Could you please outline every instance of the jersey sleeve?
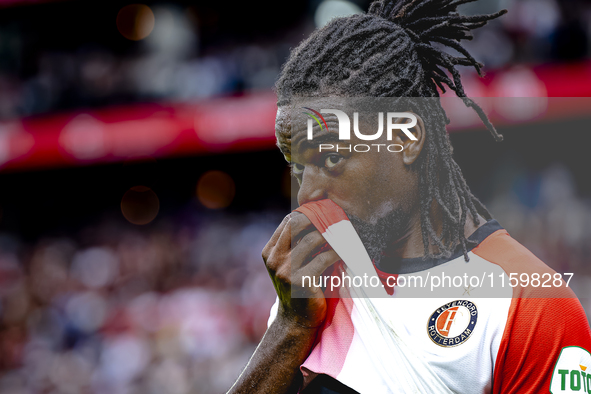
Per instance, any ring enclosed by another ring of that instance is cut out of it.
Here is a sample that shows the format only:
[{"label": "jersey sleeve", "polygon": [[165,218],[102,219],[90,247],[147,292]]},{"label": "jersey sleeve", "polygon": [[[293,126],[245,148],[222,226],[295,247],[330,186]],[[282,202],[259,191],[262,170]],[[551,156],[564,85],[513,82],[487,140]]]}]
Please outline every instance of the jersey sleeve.
[{"label": "jersey sleeve", "polygon": [[[591,347],[591,335],[587,318],[579,301],[575,298],[558,298],[550,299],[520,298],[514,299],[509,314],[509,318],[497,356],[493,380],[493,393],[537,393],[588,392],[591,375],[587,375],[585,370],[591,366],[591,357],[588,352]],[[566,349],[575,349],[575,356],[566,361],[562,352]]]},{"label": "jersey sleeve", "polygon": [[535,282],[526,287],[515,286],[506,324],[498,351],[493,373],[493,394],[526,393],[591,393],[591,330],[583,308],[573,292],[564,282],[559,286],[554,286],[561,281],[553,282],[556,273],[502,230],[494,234],[473,250],[476,254],[502,267],[507,275],[526,273],[530,279],[535,274],[539,274],[541,278],[551,278],[548,289],[541,286],[545,281]]}]

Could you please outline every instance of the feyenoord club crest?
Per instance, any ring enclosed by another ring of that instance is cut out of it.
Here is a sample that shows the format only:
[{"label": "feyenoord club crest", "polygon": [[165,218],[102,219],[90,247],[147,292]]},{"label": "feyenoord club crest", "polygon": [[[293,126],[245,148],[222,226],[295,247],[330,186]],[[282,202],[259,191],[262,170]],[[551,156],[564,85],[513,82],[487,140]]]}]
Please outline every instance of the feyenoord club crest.
[{"label": "feyenoord club crest", "polygon": [[465,342],[471,336],[477,321],[478,315],[478,311],[476,306],[473,302],[465,300],[457,300],[446,304],[437,309],[430,317],[427,326],[428,334],[432,341],[438,345],[444,347],[450,347],[457,346]]}]

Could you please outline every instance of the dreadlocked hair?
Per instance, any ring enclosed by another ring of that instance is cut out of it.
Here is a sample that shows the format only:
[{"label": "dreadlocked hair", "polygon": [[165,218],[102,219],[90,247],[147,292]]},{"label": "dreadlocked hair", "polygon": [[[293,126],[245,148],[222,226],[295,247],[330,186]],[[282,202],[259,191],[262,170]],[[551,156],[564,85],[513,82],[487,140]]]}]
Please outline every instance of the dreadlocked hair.
[{"label": "dreadlocked hair", "polygon": [[[405,97],[410,98],[437,97],[448,88],[461,98],[466,106],[474,109],[496,141],[502,140],[484,112],[475,102],[466,96],[456,65],[471,66],[481,75],[482,65],[460,44],[461,40],[472,40],[471,30],[484,26],[489,21],[505,14],[506,10],[488,15],[464,16],[457,12],[457,6],[477,0],[375,0],[367,13],[334,19],[322,28],[316,30],[291,53],[276,84],[279,107],[289,104],[293,97]],[[435,108],[422,114],[427,130],[425,145],[416,164],[419,174],[419,190],[422,237],[425,257],[449,257],[459,243],[468,262],[468,240],[463,233],[469,212],[476,226],[479,213],[488,220],[492,217],[484,206],[470,191],[459,167],[452,157],[452,149],[446,129],[449,120],[437,98]],[[438,235],[431,220],[430,212],[433,200],[437,202],[442,212],[442,233]],[[452,48],[461,55],[455,56],[442,50],[442,45]],[[437,246],[438,253],[430,253],[429,244]]]}]

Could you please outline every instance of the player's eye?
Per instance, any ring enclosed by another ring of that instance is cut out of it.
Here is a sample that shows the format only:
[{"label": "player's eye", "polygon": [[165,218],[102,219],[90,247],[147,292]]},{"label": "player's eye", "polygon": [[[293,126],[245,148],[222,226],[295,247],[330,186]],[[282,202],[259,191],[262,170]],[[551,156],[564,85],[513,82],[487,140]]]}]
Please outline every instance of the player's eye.
[{"label": "player's eye", "polygon": [[335,167],[343,158],[344,157],[338,154],[331,154],[327,156],[325,160],[325,167],[330,168],[328,169]]},{"label": "player's eye", "polygon": [[292,163],[292,171],[294,175],[300,175],[304,172],[304,168],[306,168],[302,165],[297,163]]}]

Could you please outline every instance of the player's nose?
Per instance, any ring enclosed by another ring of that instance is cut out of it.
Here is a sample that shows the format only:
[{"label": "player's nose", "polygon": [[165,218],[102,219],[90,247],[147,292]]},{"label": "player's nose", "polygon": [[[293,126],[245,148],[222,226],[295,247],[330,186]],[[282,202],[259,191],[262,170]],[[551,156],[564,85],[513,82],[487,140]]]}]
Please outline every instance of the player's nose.
[{"label": "player's nose", "polygon": [[319,200],[326,199],[327,197],[327,183],[319,173],[318,168],[307,166],[304,171],[301,184],[298,193],[298,203],[300,206],[306,203]]}]

